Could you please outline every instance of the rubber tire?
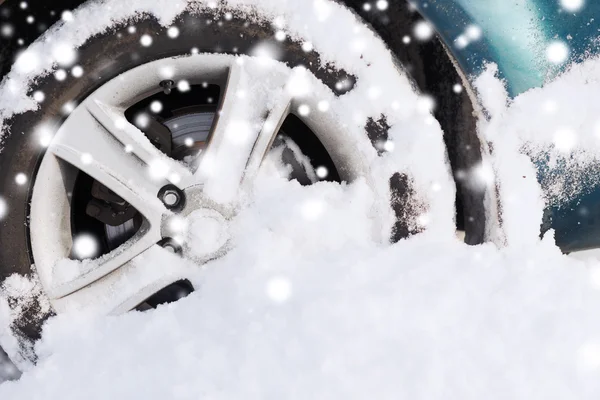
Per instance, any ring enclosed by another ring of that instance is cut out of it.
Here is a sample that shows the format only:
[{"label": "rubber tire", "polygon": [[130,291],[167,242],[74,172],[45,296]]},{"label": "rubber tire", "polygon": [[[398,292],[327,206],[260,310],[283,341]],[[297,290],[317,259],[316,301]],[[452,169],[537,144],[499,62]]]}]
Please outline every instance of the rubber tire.
[{"label": "rubber tire", "polygon": [[[32,128],[61,114],[61,107],[70,100],[79,103],[105,82],[140,64],[167,57],[188,53],[193,46],[201,51],[224,52],[237,47],[239,53],[245,53],[256,43],[274,38],[274,32],[270,24],[246,25],[240,20],[219,26],[191,23],[198,19],[203,21],[213,15],[184,15],[179,18],[180,35],[176,41],[164,34],[165,29],[154,18],[147,16],[141,21],[136,21],[136,34],[128,34],[126,24],[117,25],[114,30],[95,36],[79,49],[79,63],[87,73],[82,77],[59,82],[52,76],[40,78],[34,90],[42,90],[47,96],[40,109],[15,116],[8,124],[11,133],[5,136],[0,161],[0,188],[10,206],[10,213],[0,226],[0,283],[13,274],[32,277],[32,256],[30,247],[28,221],[30,195],[29,185],[17,185],[14,178],[19,173],[24,173],[32,182],[44,152],[35,136],[31,134]],[[403,62],[412,73],[418,88],[433,95],[446,94],[458,80],[458,76],[440,43],[435,44],[431,52],[426,54],[416,49],[398,48],[398,44],[405,31],[414,23],[415,15],[407,12],[406,8],[391,3],[390,19],[395,22],[377,26],[378,21],[371,21]],[[444,102],[437,115],[446,131],[446,139],[450,150],[473,138],[462,133],[472,131],[472,120],[463,116],[473,111],[464,95],[458,102]],[[21,356],[35,362],[32,345],[40,336],[42,324],[52,313],[40,312],[43,308],[36,299],[30,299],[24,311],[11,327],[21,346]],[[317,52],[305,53],[299,43],[288,42],[285,47],[284,61],[291,65],[308,65],[314,74],[334,90],[334,85],[346,72],[320,69]],[[411,210],[406,209],[406,199],[413,194],[408,177],[397,173],[389,179],[394,200],[392,204],[397,216],[412,215]],[[412,224],[400,217],[396,222],[393,240],[399,240],[416,233],[407,228]],[[482,223],[467,230],[473,244],[483,241]],[[437,66],[450,76],[447,80],[429,79],[429,70]],[[150,33],[154,38],[153,46],[146,48],[139,46],[140,36]],[[374,141],[382,128],[382,124],[374,124],[364,132]],[[469,204],[477,201],[463,196],[463,202]],[[430,64],[427,58],[433,56],[437,63]],[[119,40],[113,40],[118,33],[123,34]],[[460,167],[463,161],[455,162],[453,166]]]}]

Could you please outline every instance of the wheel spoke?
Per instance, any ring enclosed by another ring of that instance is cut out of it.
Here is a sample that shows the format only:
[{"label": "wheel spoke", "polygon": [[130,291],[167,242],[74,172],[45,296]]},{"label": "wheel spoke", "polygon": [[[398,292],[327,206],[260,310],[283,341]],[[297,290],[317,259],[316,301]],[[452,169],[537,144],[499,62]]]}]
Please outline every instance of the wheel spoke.
[{"label": "wheel spoke", "polygon": [[115,139],[114,132],[119,130],[116,126],[109,131],[102,125],[83,107],[75,111],[69,118],[55,137],[49,148],[53,154],[99,181],[134,207],[153,225],[159,226],[166,209],[157,197],[160,188],[169,182],[162,176],[153,176],[151,168],[147,166],[128,150],[120,140]]},{"label": "wheel spoke", "polygon": [[285,87],[288,75],[283,71],[277,74],[271,68],[261,68],[248,62],[244,64],[234,62],[230,69],[226,89],[224,93],[216,122],[207,149],[202,155],[196,177],[196,181],[204,185],[204,193],[213,200],[222,204],[231,204],[235,199],[241,184],[254,176],[274,138],[289,112],[291,101],[291,97]]},{"label": "wheel spoke", "polygon": [[87,102],[87,107],[89,111],[100,124],[112,135],[148,166],[152,166],[156,164],[162,164],[163,173],[168,180],[173,184],[177,186],[191,176],[191,171],[181,164],[167,156],[156,148],[145,135],[143,132],[126,120],[124,115],[119,109],[99,100],[93,99]]},{"label": "wheel spoke", "polygon": [[58,312],[65,312],[75,305],[79,308],[90,308],[104,314],[119,314],[131,310],[161,289],[176,281],[187,278],[194,269],[194,265],[174,254],[154,244],[142,253],[128,261],[117,270],[62,298],[56,299],[53,303]]},{"label": "wheel spoke", "polygon": [[160,239],[160,228],[154,228],[145,223],[136,234],[126,243],[111,252],[96,259],[79,261],[66,259],[57,262],[53,267],[52,282],[52,287],[49,291],[50,298],[60,298],[79,290],[89,285],[123,266],[128,264],[138,256],[154,246]]}]

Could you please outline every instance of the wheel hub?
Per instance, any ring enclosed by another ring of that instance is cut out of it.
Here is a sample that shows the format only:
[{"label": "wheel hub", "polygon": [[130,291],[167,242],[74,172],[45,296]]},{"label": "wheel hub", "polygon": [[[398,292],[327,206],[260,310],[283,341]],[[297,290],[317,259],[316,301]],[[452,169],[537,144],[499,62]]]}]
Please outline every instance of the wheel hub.
[{"label": "wheel hub", "polygon": [[217,257],[224,252],[230,237],[229,230],[229,225],[227,221],[221,214],[210,208],[196,209],[189,215],[188,220],[187,240],[183,247],[185,252],[193,259],[203,262]]},{"label": "wheel hub", "polygon": [[224,209],[206,199],[202,194],[202,187],[198,185],[186,189],[179,193],[172,189],[168,189],[162,194],[162,198],[165,203],[176,200],[181,202],[187,199],[180,211],[164,218],[160,228],[164,243],[163,247],[180,248],[174,252],[180,253],[185,257],[189,258],[201,263],[217,257],[223,253],[230,238],[228,220],[222,215],[228,212]]}]

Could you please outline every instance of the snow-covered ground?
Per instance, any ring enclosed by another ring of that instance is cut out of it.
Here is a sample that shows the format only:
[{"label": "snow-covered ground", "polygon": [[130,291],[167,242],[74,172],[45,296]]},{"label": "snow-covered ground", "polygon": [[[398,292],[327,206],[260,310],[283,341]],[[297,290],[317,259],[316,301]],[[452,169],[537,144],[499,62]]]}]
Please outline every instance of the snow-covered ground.
[{"label": "snow-covered ground", "polygon": [[490,244],[470,248],[452,237],[418,236],[389,247],[373,243],[364,229],[367,225],[365,187],[359,183],[345,188],[330,184],[319,184],[306,188],[281,180],[258,189],[256,203],[242,214],[236,228],[236,248],[225,257],[206,266],[193,282],[199,290],[181,301],[144,313],[134,312],[118,317],[100,317],[87,314],[67,314],[51,320],[38,347],[41,362],[18,381],[0,385],[0,399],[59,399],[270,398],[357,398],[437,398],[442,399],[491,398],[593,398],[600,393],[600,317],[600,264],[579,262],[561,254],[549,236],[534,246],[499,249]]},{"label": "snow-covered ground", "polygon": [[[560,254],[549,234],[542,240],[500,248],[490,244],[470,248],[451,236],[420,235],[389,247],[374,242],[369,232],[370,189],[362,180],[346,186],[326,182],[307,187],[277,177],[267,168],[256,184],[254,203],[238,217],[234,231],[235,249],[223,258],[208,264],[193,281],[198,290],[184,300],[145,313],[133,312],[115,318],[72,313],[51,320],[38,347],[41,362],[18,381],[0,385],[0,399],[59,398],[63,399],[266,398],[432,398],[445,399],[488,398],[596,398],[600,392],[600,317],[600,263],[590,260],[583,262]],[[521,205],[535,212],[534,205]]]},{"label": "snow-covered ground", "polygon": [[[427,232],[389,247],[372,239],[372,191],[362,179],[348,185],[320,183],[305,188],[265,169],[256,184],[253,201],[236,219],[232,227],[232,251],[198,271],[192,281],[197,291],[181,301],[147,312],[108,317],[72,311],[50,320],[37,347],[40,362],[17,381],[0,384],[0,399],[198,399],[279,399],[283,398],[364,399],[497,399],[598,398],[600,391],[600,262],[592,257],[583,261],[563,255],[554,244],[551,231],[540,241],[538,235],[544,204],[568,200],[560,174],[541,191],[530,158],[548,153],[557,159],[574,150],[571,179],[586,173],[597,158],[597,95],[600,91],[600,62],[592,60],[575,67],[555,82],[509,101],[500,81],[494,78],[493,65],[475,84],[491,119],[480,123],[481,134],[494,144],[495,156],[482,170],[484,180],[498,176],[507,247],[488,244],[469,248],[448,231]],[[24,99],[20,107],[35,107]],[[0,355],[0,383],[4,373]]]}]

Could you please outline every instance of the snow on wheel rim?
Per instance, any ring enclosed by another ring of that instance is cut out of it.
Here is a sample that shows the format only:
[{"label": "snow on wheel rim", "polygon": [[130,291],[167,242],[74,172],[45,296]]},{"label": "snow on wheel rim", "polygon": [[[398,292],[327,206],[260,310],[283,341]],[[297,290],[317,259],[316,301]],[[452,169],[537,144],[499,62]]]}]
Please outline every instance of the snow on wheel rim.
[{"label": "snow on wheel rim", "polygon": [[[103,293],[113,293],[113,279],[97,280],[126,265],[135,270],[134,258],[147,251],[158,253],[157,249],[150,250],[161,240],[178,236],[172,227],[174,218],[184,218],[202,209],[218,214],[223,221],[233,216],[240,187],[248,189],[274,137],[287,115],[304,107],[317,110],[319,101],[335,104],[334,94],[300,67],[292,70],[280,63],[271,60],[221,55],[200,54],[186,57],[164,59],[140,66],[106,83],[75,109],[56,134],[40,167],[34,188],[31,206],[32,225],[31,234],[33,253],[39,276],[51,299],[57,300],[91,284],[104,286]],[[204,83],[226,83],[224,98],[208,147],[199,157],[199,165],[195,172],[163,154],[153,146],[144,134],[125,119],[124,111],[140,97],[164,90],[159,85],[167,68],[175,82]],[[73,246],[68,237],[61,235],[69,218],[70,205],[60,175],[60,165],[57,160],[65,161],[94,178],[134,206],[146,219],[141,231],[123,246],[96,260],[66,261],[62,258]],[[302,117],[316,130],[325,133],[324,140],[346,181],[363,175],[370,162],[367,155],[354,152],[355,141],[342,141],[341,124],[332,113],[313,112]],[[186,207],[178,215],[169,211],[156,195],[169,183],[186,193]],[[151,289],[147,280],[129,298],[117,304],[118,308],[130,308],[140,303]],[[161,271],[152,286],[157,291],[166,281],[184,277],[186,271]],[[296,88],[298,78],[312,89],[299,96]],[[181,239],[185,256],[199,253],[199,249],[190,249],[185,239]],[[205,255],[206,260],[215,257],[224,246],[219,246]],[[153,170],[156,163],[166,166],[163,174],[157,176]],[[131,272],[126,279],[133,281]],[[262,115],[269,115],[263,123]]]},{"label": "snow on wheel rim", "polygon": [[[393,174],[402,173],[408,176],[425,207],[419,223],[435,234],[451,238],[454,234],[453,213],[454,187],[446,160],[441,129],[428,110],[422,109],[419,95],[414,92],[408,79],[396,66],[388,49],[372,32],[362,25],[348,9],[328,1],[328,18],[334,18],[339,24],[341,34],[348,33],[349,47],[346,53],[339,50],[336,41],[328,41],[321,24],[312,23],[308,31],[302,22],[308,11],[294,4],[237,0],[229,2],[214,12],[223,12],[233,6],[232,12],[249,12],[249,17],[283,21],[288,35],[308,43],[321,54],[323,65],[337,65],[357,77],[356,87],[344,96],[336,97],[322,85],[317,85],[323,96],[308,98],[300,105],[296,99],[290,99],[287,104],[294,104],[299,114],[308,119],[314,131],[325,131],[336,128],[343,131],[343,136],[329,135],[337,139],[329,147],[341,146],[337,151],[355,155],[339,162],[349,179],[365,175],[380,178],[370,183],[381,203],[373,208],[373,217],[392,220],[389,204],[389,179]],[[50,244],[40,236],[53,228],[68,226],[65,219],[37,204],[38,191],[63,204],[68,200],[56,191],[57,185],[48,174],[44,190],[35,188],[32,209],[32,230],[38,238],[31,239],[44,261],[35,261],[42,281],[58,310],[73,302],[59,300],[69,293],[69,301],[76,295],[90,299],[99,295],[86,286],[104,275],[102,281],[119,276],[129,281],[133,280],[130,272],[110,274],[127,256],[120,252],[107,259],[103,269],[92,265],[82,273],[71,268],[72,275],[61,276],[57,282],[53,269],[64,255],[65,242]],[[170,4],[171,14],[161,13],[165,5],[162,1],[150,2],[132,1],[128,7],[104,8],[109,1],[103,3],[104,14],[111,22],[124,20],[142,11],[159,16],[161,24],[168,25],[186,8],[184,3]],[[105,99],[92,96],[72,112],[70,119],[75,120],[84,111],[94,118],[87,122],[99,125],[112,123],[123,99]],[[59,141],[51,147],[52,153],[80,166],[96,167],[95,173],[113,177],[121,189],[135,192],[118,175],[104,169],[92,154],[71,152],[73,143],[61,146]],[[368,118],[379,119],[382,115],[390,126],[385,149],[390,151],[380,158],[363,133]],[[52,70],[51,63],[32,71],[13,70],[1,89],[15,93],[15,88],[22,90],[38,75]],[[157,226],[161,226],[163,214],[156,212],[161,206],[155,198],[140,196],[136,203],[148,213],[159,215],[142,230],[141,237],[159,238]],[[73,25],[63,24],[50,33],[59,40],[68,41],[76,48],[88,38],[73,35]],[[165,271],[156,271],[159,276],[140,281],[138,294],[150,293],[154,286],[164,285]],[[35,99],[24,98],[3,110],[3,117],[36,107]],[[176,179],[170,179],[171,183],[185,186],[194,175],[173,164]],[[182,78],[186,63],[192,66],[195,56],[155,62],[182,65]],[[116,312],[135,306],[133,299],[128,299],[103,310]],[[213,62],[232,66],[233,57],[208,55],[197,55],[197,57],[210,57]],[[98,5],[93,3],[73,13],[76,20],[90,14]],[[150,147],[144,145],[136,156],[148,164],[152,155]],[[190,7],[203,10],[212,9],[212,2],[196,1],[190,3]],[[141,253],[152,246],[140,239],[130,254]],[[118,292],[119,282],[105,282],[105,294]],[[48,157],[40,173],[57,168],[56,161]],[[229,202],[233,192],[229,190],[217,195],[216,202]],[[86,28],[90,35],[102,30],[107,20]],[[378,226],[376,233],[384,240],[391,227]],[[41,54],[45,52],[44,43],[38,41],[30,50]],[[170,274],[167,280],[185,276],[185,267]],[[283,65],[267,61],[276,70],[285,75]],[[209,150],[204,159],[219,163]],[[210,177],[210,168],[202,167],[198,170]],[[260,163],[250,160],[249,166],[255,170]],[[117,142],[124,138],[117,132]],[[331,118],[337,119],[337,124],[331,124]],[[82,286],[91,293],[82,293]],[[133,130],[125,134],[136,135]],[[145,270],[146,278],[152,274]],[[318,129],[320,124],[328,129]]]}]

